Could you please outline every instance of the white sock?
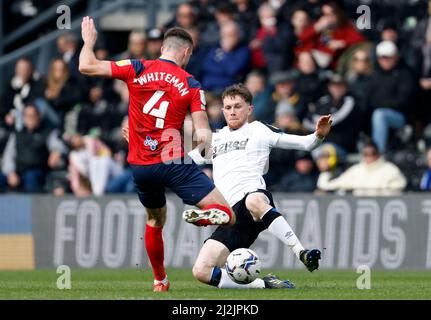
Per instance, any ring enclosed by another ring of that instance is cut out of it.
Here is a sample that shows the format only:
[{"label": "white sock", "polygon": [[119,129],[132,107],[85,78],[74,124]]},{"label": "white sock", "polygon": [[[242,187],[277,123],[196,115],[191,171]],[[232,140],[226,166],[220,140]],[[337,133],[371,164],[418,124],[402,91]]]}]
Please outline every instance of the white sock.
[{"label": "white sock", "polygon": [[221,267],[221,272],[222,272],[220,281],[218,285],[219,288],[232,289],[252,289],[265,288],[265,284],[263,280],[259,278],[248,284],[239,284],[233,281],[228,275],[225,269]]},{"label": "white sock", "polygon": [[155,284],[155,285],[159,283],[163,283],[163,285],[166,285],[168,283],[168,279],[167,274],[164,279],[160,281],[161,280],[155,280],[155,278],[153,283]]},{"label": "white sock", "polygon": [[280,216],[274,219],[267,229],[271,233],[274,235],[284,243],[294,252],[298,259],[301,251],[305,249],[304,248],[288,223],[284,217]]}]

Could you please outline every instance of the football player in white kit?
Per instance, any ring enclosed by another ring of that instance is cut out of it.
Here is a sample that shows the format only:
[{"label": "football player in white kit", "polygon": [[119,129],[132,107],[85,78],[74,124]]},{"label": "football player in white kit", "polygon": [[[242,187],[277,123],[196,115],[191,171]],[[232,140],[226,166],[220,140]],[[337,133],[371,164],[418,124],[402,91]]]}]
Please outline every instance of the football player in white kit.
[{"label": "football player in white kit", "polygon": [[[248,118],[253,109],[251,93],[243,84],[236,84],[226,89],[222,95],[223,105],[223,113],[228,125],[212,135],[212,158],[208,160],[202,157],[199,151],[195,149],[188,153],[197,164],[202,164],[212,162],[213,168],[213,176],[215,184],[224,196],[237,215],[237,222],[232,227],[218,227],[202,247],[193,268],[193,274],[198,281],[222,288],[291,288],[295,286],[288,280],[282,280],[271,274],[262,279],[258,278],[250,284],[238,284],[230,279],[224,267],[227,258],[230,252],[238,248],[249,248],[260,232],[266,229],[287,245],[304,264],[310,272],[318,268],[321,252],[317,249],[308,250],[304,248],[286,220],[276,209],[270,192],[266,190],[265,182],[262,176],[266,171],[271,148],[294,149],[311,151],[322,143],[323,139],[328,135],[331,125],[331,115],[322,116],[317,123],[315,133],[304,136],[286,134],[276,128],[258,121],[248,122]],[[183,219],[191,224],[206,217],[206,213],[202,210],[191,209],[184,212]]]}]

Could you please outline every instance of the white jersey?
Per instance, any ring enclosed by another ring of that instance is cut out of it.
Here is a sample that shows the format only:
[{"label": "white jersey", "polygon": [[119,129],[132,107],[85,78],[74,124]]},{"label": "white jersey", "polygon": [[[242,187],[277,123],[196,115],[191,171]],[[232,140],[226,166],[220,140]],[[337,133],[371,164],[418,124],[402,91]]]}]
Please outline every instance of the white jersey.
[{"label": "white jersey", "polygon": [[268,165],[269,155],[272,147],[276,144],[280,134],[273,131],[259,121],[244,124],[240,129],[232,130],[226,126],[218,132],[213,134],[212,141],[212,153],[213,173],[214,183],[224,196],[231,206],[243,198],[246,193],[260,188],[265,189],[266,185],[262,175],[266,173]]},{"label": "white jersey", "polygon": [[[270,152],[273,147],[277,147],[285,149],[289,149],[310,150],[318,146],[322,141],[313,134],[305,136],[301,136],[282,133],[279,129],[262,123],[258,121],[250,123],[245,123],[240,129],[232,130],[227,126],[212,135],[212,158],[214,183],[228,202],[231,207],[242,199],[247,193],[260,189],[265,189],[266,185],[262,176],[267,172]],[[198,151],[194,150],[188,154],[200,165],[204,162]]]}]

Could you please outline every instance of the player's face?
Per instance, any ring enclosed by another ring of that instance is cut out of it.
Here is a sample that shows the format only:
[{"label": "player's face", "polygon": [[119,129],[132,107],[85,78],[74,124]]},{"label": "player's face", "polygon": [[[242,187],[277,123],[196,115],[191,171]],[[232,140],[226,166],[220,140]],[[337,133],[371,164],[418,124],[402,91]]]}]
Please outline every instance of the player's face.
[{"label": "player's face", "polygon": [[241,96],[228,96],[223,99],[223,112],[224,116],[229,128],[233,129],[237,129],[243,126],[247,121],[248,117],[252,111],[252,106],[247,103]]}]

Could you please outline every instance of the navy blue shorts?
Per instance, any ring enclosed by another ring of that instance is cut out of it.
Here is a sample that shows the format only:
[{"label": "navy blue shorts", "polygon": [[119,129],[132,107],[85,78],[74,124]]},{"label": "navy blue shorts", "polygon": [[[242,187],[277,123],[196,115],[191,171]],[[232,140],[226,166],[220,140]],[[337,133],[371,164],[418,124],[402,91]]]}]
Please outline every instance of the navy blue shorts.
[{"label": "navy blue shorts", "polygon": [[215,188],[215,186],[211,179],[203,173],[194,162],[190,164],[178,163],[173,163],[167,164],[161,163],[150,165],[130,165],[132,171],[137,192],[140,200],[144,207],[152,209],[161,208],[166,205],[165,188],[169,188],[179,196],[185,204],[194,205],[199,202]]}]

